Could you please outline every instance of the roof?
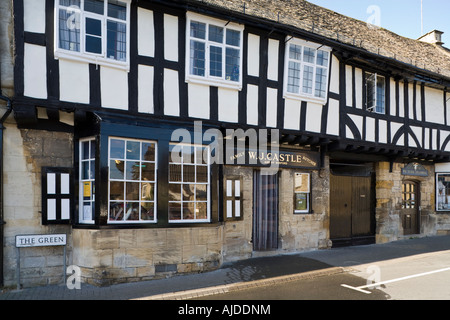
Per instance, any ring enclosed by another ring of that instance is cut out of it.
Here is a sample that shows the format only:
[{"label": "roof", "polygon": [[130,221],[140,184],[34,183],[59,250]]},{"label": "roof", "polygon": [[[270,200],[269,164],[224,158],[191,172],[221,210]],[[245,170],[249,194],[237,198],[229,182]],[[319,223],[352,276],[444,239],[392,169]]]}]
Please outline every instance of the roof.
[{"label": "roof", "polygon": [[396,60],[446,77],[450,77],[450,50],[439,46],[400,36],[386,29],[377,27],[356,19],[351,18],[303,0],[195,0],[190,2],[196,2],[210,6],[228,10],[266,20],[309,32],[359,48],[380,56]]}]

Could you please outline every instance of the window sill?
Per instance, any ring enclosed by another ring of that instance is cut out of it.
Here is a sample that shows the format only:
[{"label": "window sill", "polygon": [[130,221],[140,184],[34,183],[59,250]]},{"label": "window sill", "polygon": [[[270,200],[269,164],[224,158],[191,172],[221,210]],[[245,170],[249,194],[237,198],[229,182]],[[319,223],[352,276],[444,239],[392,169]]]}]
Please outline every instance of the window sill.
[{"label": "window sill", "polygon": [[295,100],[309,102],[318,104],[323,105],[325,105],[327,101],[327,97],[325,98],[317,98],[309,96],[305,96],[289,93],[285,92],[282,98]]},{"label": "window sill", "polygon": [[242,83],[222,80],[199,78],[198,78],[190,75],[186,77],[186,83],[191,84],[197,84],[209,86],[214,86],[223,88],[227,89],[231,89],[241,91],[242,89]]},{"label": "window sill", "polygon": [[102,66],[110,67],[129,72],[130,67],[128,62],[123,62],[96,56],[87,55],[82,53],[65,51],[61,50],[57,50],[54,54],[56,60],[57,59],[70,60],[78,62],[90,63]]}]

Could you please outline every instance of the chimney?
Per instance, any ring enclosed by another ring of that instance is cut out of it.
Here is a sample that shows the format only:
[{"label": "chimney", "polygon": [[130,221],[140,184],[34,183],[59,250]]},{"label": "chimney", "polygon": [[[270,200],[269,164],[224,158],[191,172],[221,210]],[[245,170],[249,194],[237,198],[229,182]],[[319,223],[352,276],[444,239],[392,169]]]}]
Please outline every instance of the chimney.
[{"label": "chimney", "polygon": [[442,42],[442,35],[444,32],[436,30],[434,30],[420,37],[418,40],[424,42],[441,46],[445,43]]}]

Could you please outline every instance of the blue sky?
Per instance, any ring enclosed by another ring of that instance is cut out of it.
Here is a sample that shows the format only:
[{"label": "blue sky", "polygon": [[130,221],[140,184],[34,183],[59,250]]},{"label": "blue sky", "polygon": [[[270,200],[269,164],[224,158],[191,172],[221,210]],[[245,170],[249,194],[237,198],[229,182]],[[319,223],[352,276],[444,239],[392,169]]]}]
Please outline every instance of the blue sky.
[{"label": "blue sky", "polygon": [[[416,39],[420,37],[421,33],[421,0],[307,0],[310,2],[356,19],[366,21],[373,16],[373,11],[367,13],[368,8],[374,5],[379,7],[381,27],[385,28],[405,37]],[[424,33],[437,29],[444,32],[443,39],[446,47],[450,47],[450,0],[423,0],[424,29]]]}]

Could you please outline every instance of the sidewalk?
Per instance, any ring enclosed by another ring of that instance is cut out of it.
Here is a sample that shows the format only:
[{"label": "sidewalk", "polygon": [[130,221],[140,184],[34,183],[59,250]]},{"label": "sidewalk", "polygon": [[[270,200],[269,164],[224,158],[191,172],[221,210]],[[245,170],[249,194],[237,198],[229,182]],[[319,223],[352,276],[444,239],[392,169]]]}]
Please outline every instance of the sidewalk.
[{"label": "sidewalk", "polygon": [[387,244],[343,248],[321,251],[315,251],[298,254],[271,257],[257,258],[226,264],[218,270],[207,273],[181,276],[177,276],[167,279],[116,285],[101,288],[85,284],[81,284],[81,290],[70,290],[64,285],[58,285],[0,292],[0,300],[94,300],[165,299],[170,300],[204,296],[216,293],[242,289],[248,287],[263,286],[271,283],[295,280],[345,272],[345,268],[370,263],[421,254],[450,250],[450,236],[434,237],[403,240]]}]

